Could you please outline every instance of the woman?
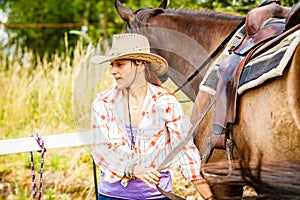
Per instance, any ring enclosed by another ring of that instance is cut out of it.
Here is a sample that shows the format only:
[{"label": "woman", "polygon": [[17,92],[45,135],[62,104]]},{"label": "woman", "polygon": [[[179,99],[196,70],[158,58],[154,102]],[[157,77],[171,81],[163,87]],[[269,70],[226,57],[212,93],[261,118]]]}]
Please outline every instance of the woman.
[{"label": "woman", "polygon": [[[173,95],[163,89],[157,76],[165,74],[168,68],[167,60],[150,52],[149,42],[146,37],[136,34],[120,34],[114,36],[109,56],[93,56],[91,62],[98,64],[111,61],[111,74],[116,82],[116,86],[99,94],[92,104],[92,113],[91,124],[94,140],[92,147],[92,152],[95,163],[100,167],[101,171],[99,190],[99,199],[168,199],[156,189],[156,185],[168,192],[172,192],[172,183],[169,168],[170,164],[162,167],[160,165],[173,148],[187,135],[190,125],[188,118],[184,116],[181,106]],[[201,164],[199,152],[191,140],[176,157],[179,161],[183,176],[192,181],[199,192],[205,197],[212,196],[208,185],[199,173]]]}]

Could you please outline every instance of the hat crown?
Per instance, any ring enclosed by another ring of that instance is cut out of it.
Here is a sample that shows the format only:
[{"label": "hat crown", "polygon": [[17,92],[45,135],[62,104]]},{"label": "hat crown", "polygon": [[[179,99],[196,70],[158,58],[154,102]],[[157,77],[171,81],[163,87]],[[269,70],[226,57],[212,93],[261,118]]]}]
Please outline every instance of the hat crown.
[{"label": "hat crown", "polygon": [[103,55],[96,55],[91,58],[91,62],[95,64],[100,64],[108,61],[112,62],[119,59],[124,59],[137,60],[146,61],[147,63],[151,63],[150,68],[153,72],[160,76],[166,73],[168,68],[168,64],[166,60],[162,57],[156,54],[150,52],[150,45],[148,40],[145,36],[137,34],[129,33],[125,33],[119,34],[113,36],[111,48],[107,56]]},{"label": "hat crown", "polygon": [[150,47],[148,39],[145,36],[136,34],[119,34],[113,36],[112,45],[111,49],[109,53],[110,56],[114,56],[123,54],[132,53],[150,53]]}]

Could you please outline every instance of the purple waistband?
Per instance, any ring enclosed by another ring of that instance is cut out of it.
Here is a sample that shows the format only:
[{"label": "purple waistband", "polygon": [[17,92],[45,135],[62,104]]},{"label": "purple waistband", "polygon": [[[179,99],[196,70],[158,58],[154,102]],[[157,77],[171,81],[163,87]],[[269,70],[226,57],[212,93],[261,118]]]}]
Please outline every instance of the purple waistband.
[{"label": "purple waistband", "polygon": [[[111,197],[118,198],[134,200],[147,199],[155,199],[164,198],[165,196],[160,193],[156,188],[154,189],[149,188],[146,184],[138,179],[134,179],[130,181],[126,187],[121,186],[121,181],[119,181],[115,183],[111,183],[104,181],[104,173],[101,173],[100,180],[99,188],[98,189],[100,194]],[[161,172],[162,178],[161,178],[159,183],[159,187],[168,192],[169,192],[173,193],[172,184],[172,182],[170,172]]]}]

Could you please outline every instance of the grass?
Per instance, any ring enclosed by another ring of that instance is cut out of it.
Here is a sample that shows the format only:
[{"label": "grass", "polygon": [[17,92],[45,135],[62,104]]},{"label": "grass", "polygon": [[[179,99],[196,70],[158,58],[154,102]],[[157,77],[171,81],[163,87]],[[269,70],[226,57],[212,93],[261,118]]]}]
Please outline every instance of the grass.
[{"label": "grass", "polygon": [[[71,52],[66,44],[65,54],[46,56],[40,62],[33,64],[33,53],[28,50],[23,53],[19,50],[7,55],[1,50],[0,55],[0,101],[0,140],[24,137],[28,137],[37,132],[44,135],[73,132],[89,129],[89,121],[90,103],[94,98],[96,92],[108,88],[113,84],[112,79],[108,78],[107,73],[101,66],[92,66],[88,61],[91,54],[95,52],[92,46],[84,47],[80,41],[77,47]],[[94,189],[92,163],[88,150],[84,147],[48,150],[45,154],[45,161],[42,199],[54,200],[59,199],[94,199]],[[21,153],[17,154],[0,156],[0,199],[32,199],[30,159],[29,153]],[[196,196],[194,189],[187,189],[192,187],[190,183],[182,181],[183,177],[174,169],[174,176],[175,192],[185,197],[190,196]],[[34,152],[35,170],[37,184],[39,175],[40,153]],[[182,104],[188,116],[191,111],[191,102]],[[176,87],[170,81],[165,84],[172,91]],[[178,93],[178,99],[186,99],[185,95]]]}]

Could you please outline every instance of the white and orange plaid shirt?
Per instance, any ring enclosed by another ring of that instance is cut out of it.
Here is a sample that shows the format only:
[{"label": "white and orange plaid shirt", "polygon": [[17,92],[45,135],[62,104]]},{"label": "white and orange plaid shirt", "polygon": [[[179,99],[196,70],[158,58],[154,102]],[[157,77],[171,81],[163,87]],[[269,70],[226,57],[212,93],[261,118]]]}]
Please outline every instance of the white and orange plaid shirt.
[{"label": "white and orange plaid shirt", "polygon": [[[131,142],[126,131],[125,122],[125,118],[123,98],[122,90],[120,90],[115,87],[99,94],[92,104],[91,113],[91,126],[93,135],[92,152],[93,157],[96,163],[105,174],[104,180],[111,182],[116,182],[122,179],[124,172],[130,163],[141,165],[146,168],[149,167],[157,169],[171,151],[182,140],[187,136],[191,124],[188,118],[184,114],[181,106],[174,96],[164,89],[148,83],[146,95],[139,124],[137,130],[135,145],[133,151],[131,148]],[[173,160],[179,159],[180,168],[182,173],[185,178],[191,180],[201,178],[200,170],[201,164],[199,152],[192,140],[186,144],[177,156]],[[163,168],[167,170],[171,163]]]}]

